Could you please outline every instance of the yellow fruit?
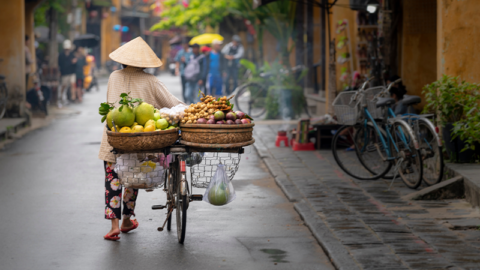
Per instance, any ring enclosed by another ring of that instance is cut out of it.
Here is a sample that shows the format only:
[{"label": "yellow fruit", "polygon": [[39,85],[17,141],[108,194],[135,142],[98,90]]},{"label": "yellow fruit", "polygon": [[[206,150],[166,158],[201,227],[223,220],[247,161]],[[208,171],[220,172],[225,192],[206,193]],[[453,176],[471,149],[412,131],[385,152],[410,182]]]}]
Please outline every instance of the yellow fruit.
[{"label": "yellow fruit", "polygon": [[137,125],[132,128],[132,133],[135,133],[144,132],[144,130],[143,126],[139,125]]},{"label": "yellow fruit", "polygon": [[129,127],[123,127],[120,129],[120,133],[131,133],[132,131],[133,130]]},{"label": "yellow fruit", "polygon": [[[112,125],[111,130],[112,132],[116,132],[114,127]],[[116,125],[117,130],[119,130],[121,129],[117,126],[119,125]]]},{"label": "yellow fruit", "polygon": [[134,126],[138,125],[138,123],[136,122],[135,121],[131,127],[130,125],[130,127],[132,130]]},{"label": "yellow fruit", "polygon": [[144,132],[150,132],[155,131],[155,125],[153,124],[149,125],[148,125],[144,128]]},{"label": "yellow fruit", "polygon": [[145,128],[150,125],[154,125],[155,127],[155,120],[148,120],[145,124],[144,126]]}]

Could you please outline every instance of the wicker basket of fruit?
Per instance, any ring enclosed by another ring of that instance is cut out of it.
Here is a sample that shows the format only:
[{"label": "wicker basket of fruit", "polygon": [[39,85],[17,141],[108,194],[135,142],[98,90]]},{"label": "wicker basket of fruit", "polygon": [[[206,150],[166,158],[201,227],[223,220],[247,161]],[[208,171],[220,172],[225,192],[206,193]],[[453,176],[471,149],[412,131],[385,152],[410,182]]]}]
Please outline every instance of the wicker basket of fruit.
[{"label": "wicker basket of fruit", "polygon": [[227,144],[247,142],[252,141],[252,135],[254,123],[251,122],[252,119],[241,111],[233,112],[233,105],[229,101],[233,96],[229,98],[223,97],[216,99],[210,95],[204,96],[198,104],[191,104],[185,111],[184,117],[181,121],[180,127],[182,132],[182,140],[186,142],[208,144]]},{"label": "wicker basket of fruit", "polygon": [[[133,99],[123,92],[121,96],[120,106],[116,109],[112,103],[102,103],[99,109],[99,113],[103,115],[102,122],[106,120],[108,125],[107,136],[108,142],[113,148],[127,152],[133,153],[140,151],[159,149],[172,145],[178,140],[179,135],[178,122],[182,119],[186,106],[182,104],[169,109],[165,108],[158,110],[154,106],[142,101],[141,99]],[[135,102],[139,104],[134,106]]]}]

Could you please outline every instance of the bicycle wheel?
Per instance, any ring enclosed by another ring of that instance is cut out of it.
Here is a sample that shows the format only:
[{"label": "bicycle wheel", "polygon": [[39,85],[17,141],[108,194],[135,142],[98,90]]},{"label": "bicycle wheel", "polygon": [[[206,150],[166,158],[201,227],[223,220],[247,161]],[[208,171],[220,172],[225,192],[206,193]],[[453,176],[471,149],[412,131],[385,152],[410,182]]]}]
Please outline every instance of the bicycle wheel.
[{"label": "bicycle wheel", "polygon": [[414,136],[412,133],[410,128],[406,122],[402,121],[400,122],[395,122],[391,128],[391,132],[393,139],[394,145],[391,146],[393,152],[396,145],[398,151],[396,156],[399,158],[403,158],[403,160],[399,166],[398,173],[406,186],[410,188],[415,189],[421,184],[422,180],[422,175],[423,171],[422,160],[421,156],[415,147],[413,142]]},{"label": "bicycle wheel", "polygon": [[267,92],[265,88],[261,85],[257,83],[246,83],[248,84],[241,85],[238,89],[234,99],[235,103],[235,107],[239,110],[246,113],[253,118],[259,117],[266,112],[266,102]]},{"label": "bicycle wheel", "polygon": [[426,121],[430,120],[421,118],[418,121],[418,130],[417,134],[420,147],[420,151],[422,159],[423,167],[423,180],[426,185],[433,185],[438,183],[442,180],[443,174],[444,165],[442,152],[437,140],[436,132],[432,126]]},{"label": "bicycle wheel", "polygon": [[[177,178],[177,187],[175,205],[176,203],[176,217],[177,231],[178,243],[183,244],[185,239],[186,229],[186,225],[188,202],[188,196],[186,195],[182,195],[181,192],[181,173],[179,173]],[[176,172],[180,172],[179,168]]]},{"label": "bicycle wheel", "polygon": [[[372,138],[370,136],[364,137],[363,142],[359,143],[358,140],[360,136],[356,136],[360,133],[366,135],[366,134],[375,136],[371,133],[363,131],[364,127],[360,125],[353,126],[343,126],[336,131],[332,141],[332,149],[333,155],[338,165],[344,172],[353,177],[360,180],[372,180],[377,179],[389,169],[389,165],[380,172],[375,173],[375,170],[368,170],[362,162],[360,157],[365,158],[369,155],[374,156],[377,151],[373,146],[377,139],[376,137]],[[362,149],[366,145],[363,155],[358,153],[358,149]]]},{"label": "bicycle wheel", "polygon": [[[385,149],[385,145],[381,142],[380,136],[374,126],[370,123],[365,127],[363,124],[356,134],[355,138],[356,144],[356,150],[359,160],[364,167],[373,175],[375,175],[374,179],[378,179],[384,176],[392,168],[392,163],[387,159],[388,155]],[[381,133],[384,139],[384,142],[387,143],[387,135],[385,131],[379,126],[377,126]]]},{"label": "bicycle wheel", "polygon": [[7,103],[8,97],[8,93],[7,88],[5,83],[1,83],[0,86],[0,119],[2,119],[5,114],[6,110]]}]

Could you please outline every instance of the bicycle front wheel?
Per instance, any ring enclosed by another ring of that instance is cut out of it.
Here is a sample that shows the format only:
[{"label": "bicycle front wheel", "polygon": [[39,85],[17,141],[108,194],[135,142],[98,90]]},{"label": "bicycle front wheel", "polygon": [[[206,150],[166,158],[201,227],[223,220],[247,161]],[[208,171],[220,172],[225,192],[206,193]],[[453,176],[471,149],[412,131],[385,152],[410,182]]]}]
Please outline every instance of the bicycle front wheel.
[{"label": "bicycle front wheel", "polygon": [[420,147],[420,151],[422,159],[423,167],[423,180],[426,185],[433,185],[438,183],[442,180],[443,174],[444,165],[442,152],[440,147],[438,143],[436,131],[434,129],[427,121],[430,120],[421,118],[418,121],[418,130],[417,134]]},{"label": "bicycle front wheel", "polygon": [[394,145],[392,145],[393,151],[397,151],[397,162],[401,159],[403,160],[398,166],[398,173],[406,186],[413,189],[418,188],[422,181],[423,172],[422,159],[420,154],[414,146],[414,135],[406,122],[400,121],[402,122],[395,122],[392,127],[392,134]]},{"label": "bicycle front wheel", "polygon": [[[332,141],[332,149],[333,155],[338,165],[344,172],[353,177],[360,180],[374,180],[379,178],[388,171],[391,166],[389,162],[383,162],[376,149],[374,144],[378,141],[378,137],[373,133],[371,129],[365,130],[365,127],[361,125],[356,125],[354,126],[343,126],[336,131]],[[366,159],[376,160],[380,166],[376,167],[373,166],[369,167],[365,166]]]},{"label": "bicycle front wheel", "polygon": [[241,111],[247,114],[253,118],[261,117],[266,111],[266,104],[267,90],[261,85],[257,83],[246,83],[248,84],[241,85],[236,92],[237,92],[234,98],[236,108]]},{"label": "bicycle front wheel", "polygon": [[[186,232],[187,219],[187,215],[188,203],[189,203],[187,194],[182,195],[182,188],[181,175],[185,172],[180,172],[180,169],[178,169],[179,174],[177,180],[177,187],[175,205],[176,203],[176,215],[177,233],[178,241],[181,245],[184,243]],[[179,163],[184,161],[180,161]]]}]

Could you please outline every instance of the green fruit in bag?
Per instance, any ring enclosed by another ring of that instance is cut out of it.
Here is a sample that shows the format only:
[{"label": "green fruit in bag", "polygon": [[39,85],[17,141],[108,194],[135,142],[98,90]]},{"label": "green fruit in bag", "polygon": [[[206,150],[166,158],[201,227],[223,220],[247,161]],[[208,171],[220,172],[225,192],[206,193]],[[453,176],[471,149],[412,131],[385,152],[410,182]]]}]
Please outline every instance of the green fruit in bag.
[{"label": "green fruit in bag", "polygon": [[214,185],[210,190],[208,196],[209,202],[212,204],[217,206],[224,205],[228,202],[228,190],[225,189],[225,184],[221,183],[223,184],[218,185]]}]

